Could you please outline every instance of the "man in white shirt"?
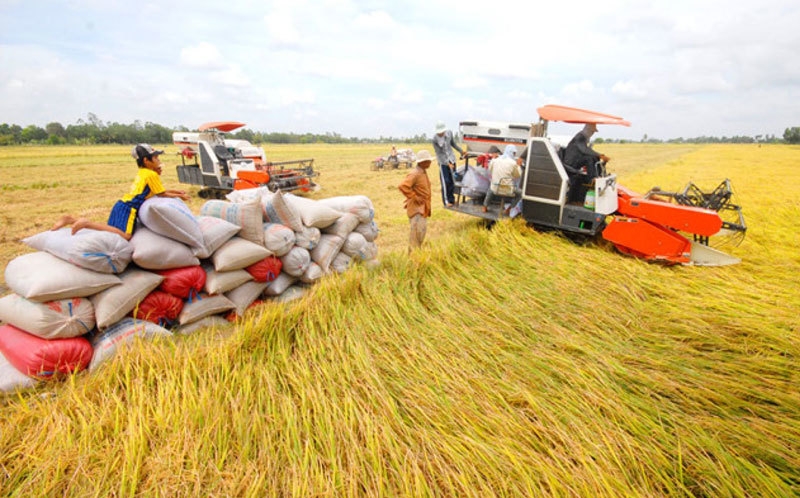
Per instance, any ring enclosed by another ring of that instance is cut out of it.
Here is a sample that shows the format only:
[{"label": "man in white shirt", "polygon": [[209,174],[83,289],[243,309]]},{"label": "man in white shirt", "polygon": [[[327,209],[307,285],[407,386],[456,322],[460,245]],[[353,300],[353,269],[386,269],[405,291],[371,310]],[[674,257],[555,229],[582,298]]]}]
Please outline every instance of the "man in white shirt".
[{"label": "man in white shirt", "polygon": [[[518,201],[521,193],[520,189],[516,185],[517,181],[521,175],[521,169],[516,160],[516,149],[514,145],[508,145],[503,155],[492,160],[489,163],[488,169],[491,176],[491,183],[484,199],[482,211],[488,213],[488,207],[494,195],[499,195],[509,197],[514,197],[513,206]],[[499,152],[499,150],[493,145],[489,152]]]}]

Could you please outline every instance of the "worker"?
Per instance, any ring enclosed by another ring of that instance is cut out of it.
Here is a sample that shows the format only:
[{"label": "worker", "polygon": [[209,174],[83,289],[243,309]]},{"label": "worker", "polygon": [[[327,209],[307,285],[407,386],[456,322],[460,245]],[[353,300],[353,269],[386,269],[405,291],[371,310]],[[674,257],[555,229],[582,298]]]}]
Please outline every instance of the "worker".
[{"label": "worker", "polygon": [[598,176],[596,165],[597,161],[608,162],[608,157],[593,150],[589,145],[592,135],[598,131],[595,123],[587,123],[570,141],[564,151],[563,162],[568,174],[570,182],[568,197],[568,202],[584,202],[581,197],[583,185]]},{"label": "worker", "polygon": [[[516,160],[516,147],[513,145],[507,145],[503,154],[490,161],[488,170],[491,176],[491,180],[490,187],[487,191],[483,203],[482,212],[486,213],[494,195],[499,195],[509,197],[515,197],[512,206],[519,200],[521,191],[516,184],[521,175],[521,170]],[[496,147],[492,146],[492,147],[496,152],[500,152]]]},{"label": "worker", "polygon": [[409,172],[398,188],[405,198],[404,206],[410,222],[409,252],[421,246],[426,235],[427,219],[431,214],[431,186],[427,171],[432,161],[432,156],[428,150],[420,150],[416,156],[416,167]]},{"label": "worker", "polygon": [[480,155],[476,157],[476,163],[484,168],[488,168],[491,161],[501,155],[501,152],[496,146],[492,145],[488,150],[488,152]]},{"label": "worker", "polygon": [[111,211],[107,223],[94,222],[84,218],[77,218],[71,215],[64,215],[53,225],[52,230],[57,230],[65,226],[72,225],[72,235],[85,228],[115,233],[127,240],[131,240],[139,209],[146,199],[156,196],[176,198],[188,201],[189,197],[185,191],[179,190],[166,190],[161,182],[160,175],[162,170],[160,156],[165,151],[153,149],[149,144],[142,143],[134,146],[131,153],[138,166],[138,172],[129,192],[116,202]]},{"label": "worker", "polygon": [[455,186],[453,177],[453,173],[456,167],[456,159],[452,149],[457,150],[460,154],[460,158],[464,157],[465,153],[458,145],[455,140],[452,131],[448,130],[444,122],[440,121],[436,123],[434,135],[432,143],[436,157],[440,167],[440,173],[442,189],[442,201],[447,207],[451,207],[455,202],[454,190]]}]

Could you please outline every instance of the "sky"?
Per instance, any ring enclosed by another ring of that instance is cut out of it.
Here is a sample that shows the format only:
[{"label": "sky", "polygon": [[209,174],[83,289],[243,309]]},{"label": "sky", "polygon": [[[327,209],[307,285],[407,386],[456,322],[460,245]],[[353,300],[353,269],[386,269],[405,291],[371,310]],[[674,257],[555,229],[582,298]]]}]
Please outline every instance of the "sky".
[{"label": "sky", "polygon": [[[632,127],[600,126],[596,138],[640,140],[745,135],[783,135],[785,129],[800,125],[800,3],[796,0],[765,0],[759,3],[704,0],[649,2],[618,0],[591,1],[473,0],[230,0],[226,1],[0,0],[0,123],[41,126],[57,121],[66,127],[92,113],[105,123],[149,123],[194,129],[208,121],[239,121],[258,132],[330,133],[362,138],[431,136],[438,120],[457,132],[460,121],[538,122],[537,108],[549,103],[584,108],[620,116],[630,121]],[[581,126],[551,122],[550,133],[573,135]]]}]

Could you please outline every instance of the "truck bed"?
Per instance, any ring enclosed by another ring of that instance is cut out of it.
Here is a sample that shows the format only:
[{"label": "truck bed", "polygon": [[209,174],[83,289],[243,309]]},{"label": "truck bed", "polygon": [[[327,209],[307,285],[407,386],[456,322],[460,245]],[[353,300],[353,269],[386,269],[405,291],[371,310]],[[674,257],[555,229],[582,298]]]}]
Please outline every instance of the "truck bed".
[{"label": "truck bed", "polygon": [[497,221],[503,218],[508,218],[508,216],[503,214],[499,203],[493,202],[488,208],[488,210],[485,214],[482,210],[483,206],[482,199],[475,199],[468,198],[459,200],[457,198],[457,203],[450,207],[444,207],[444,209],[480,218],[489,221]]}]

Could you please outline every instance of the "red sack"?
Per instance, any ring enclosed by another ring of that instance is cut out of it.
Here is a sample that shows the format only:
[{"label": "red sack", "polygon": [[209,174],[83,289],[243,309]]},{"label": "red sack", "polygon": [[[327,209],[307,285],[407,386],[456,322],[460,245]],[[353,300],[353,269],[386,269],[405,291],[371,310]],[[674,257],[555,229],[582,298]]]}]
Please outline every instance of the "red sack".
[{"label": "red sack", "polygon": [[202,290],[205,284],[206,278],[206,274],[201,266],[189,266],[185,267],[159,271],[158,274],[164,276],[164,281],[160,284],[159,289],[182,299],[186,299],[196,296],[198,292]]},{"label": "red sack", "polygon": [[159,290],[155,290],[146,296],[141,302],[138,307],[133,310],[132,316],[137,319],[144,320],[155,323],[163,327],[171,325],[177,318],[183,308],[184,302],[182,299],[170,293]]},{"label": "red sack", "polygon": [[58,374],[67,374],[85,369],[92,359],[93,349],[90,342],[83,336],[53,339],[44,339],[24,331],[10,324],[0,326],[0,352],[17,370],[26,375],[40,379],[49,379]]},{"label": "red sack", "polygon": [[276,279],[282,268],[282,263],[281,259],[275,256],[268,256],[262,260],[245,268],[246,271],[252,275],[254,281],[263,283],[272,281]]}]

